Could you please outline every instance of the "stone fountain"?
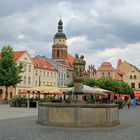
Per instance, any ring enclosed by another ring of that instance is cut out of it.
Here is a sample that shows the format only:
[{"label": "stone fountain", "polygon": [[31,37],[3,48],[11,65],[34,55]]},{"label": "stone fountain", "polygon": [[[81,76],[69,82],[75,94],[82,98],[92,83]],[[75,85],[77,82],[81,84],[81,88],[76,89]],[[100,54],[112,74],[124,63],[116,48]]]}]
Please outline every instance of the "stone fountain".
[{"label": "stone fountain", "polygon": [[73,66],[74,72],[73,71],[74,89],[74,97],[71,102],[72,103],[39,103],[38,110],[38,122],[42,124],[54,126],[58,126],[83,127],[97,127],[97,126],[101,127],[118,125],[119,123],[119,114],[118,105],[114,104],[88,104],[82,100],[82,95],[84,94],[83,89],[83,85],[85,66],[86,62],[84,60],[84,56],[79,57],[76,53]]}]

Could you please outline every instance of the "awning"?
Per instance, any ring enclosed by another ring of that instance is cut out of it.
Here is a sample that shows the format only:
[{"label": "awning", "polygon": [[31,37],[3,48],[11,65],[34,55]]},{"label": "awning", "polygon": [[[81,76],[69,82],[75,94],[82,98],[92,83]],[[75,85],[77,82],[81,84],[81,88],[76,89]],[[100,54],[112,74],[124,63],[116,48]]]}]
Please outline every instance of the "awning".
[{"label": "awning", "polygon": [[123,97],[130,97],[130,95],[126,94],[121,94],[113,93],[115,94],[111,94],[111,96],[115,96],[120,97],[118,96]]},{"label": "awning", "polygon": [[135,97],[140,97],[140,91],[134,91]]}]

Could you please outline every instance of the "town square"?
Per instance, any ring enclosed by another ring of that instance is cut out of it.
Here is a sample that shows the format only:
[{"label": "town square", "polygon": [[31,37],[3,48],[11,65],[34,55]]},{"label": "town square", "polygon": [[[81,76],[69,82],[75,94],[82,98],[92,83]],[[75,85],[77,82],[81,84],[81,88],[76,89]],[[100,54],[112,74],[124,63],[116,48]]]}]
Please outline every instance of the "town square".
[{"label": "town square", "polygon": [[113,1],[109,0],[99,0],[75,1],[71,0],[67,1],[62,0],[46,1],[33,0],[29,1],[22,0],[17,2],[13,0],[11,4],[6,0],[0,0],[0,4],[2,8],[0,16],[0,84],[0,140],[17,140],[21,139],[28,140],[92,140],[92,139],[99,140],[139,140],[140,136],[139,132],[140,124],[140,81],[139,36],[139,21],[137,20],[139,15],[139,2],[135,0],[133,2],[128,0]]}]

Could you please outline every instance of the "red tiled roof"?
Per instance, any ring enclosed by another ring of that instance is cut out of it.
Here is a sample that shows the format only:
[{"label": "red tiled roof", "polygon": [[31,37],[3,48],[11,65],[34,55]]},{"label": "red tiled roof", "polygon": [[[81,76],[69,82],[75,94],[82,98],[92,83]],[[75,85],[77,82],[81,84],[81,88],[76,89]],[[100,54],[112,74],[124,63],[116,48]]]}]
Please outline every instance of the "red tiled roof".
[{"label": "red tiled roof", "polygon": [[25,51],[14,51],[14,59],[17,60],[25,53],[27,52]]},{"label": "red tiled roof", "polygon": [[35,67],[47,69],[51,70],[55,70],[55,68],[47,61],[37,58],[32,58],[32,60],[35,65]]},{"label": "red tiled roof", "polygon": [[[17,60],[25,53],[27,52],[25,51],[14,51],[14,59]],[[1,57],[1,52],[0,54],[0,59]]]},{"label": "red tiled roof", "polygon": [[67,59],[70,63],[72,65],[74,61],[75,58],[71,55],[68,53],[67,54]]}]

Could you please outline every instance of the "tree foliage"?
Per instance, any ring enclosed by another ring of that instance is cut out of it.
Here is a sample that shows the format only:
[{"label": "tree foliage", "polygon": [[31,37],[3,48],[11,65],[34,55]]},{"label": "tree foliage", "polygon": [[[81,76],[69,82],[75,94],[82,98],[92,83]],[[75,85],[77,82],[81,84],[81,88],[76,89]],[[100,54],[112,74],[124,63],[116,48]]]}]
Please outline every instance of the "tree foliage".
[{"label": "tree foliage", "polygon": [[7,45],[8,46],[4,46],[1,51],[0,67],[0,86],[5,86],[6,88],[6,99],[8,94],[7,92],[7,88],[10,86],[14,86],[14,87],[18,84],[16,83],[20,83],[22,80],[21,81],[21,76],[19,75],[22,71],[22,66],[21,64],[19,65],[18,66],[14,59],[14,55],[13,50],[11,46]]},{"label": "tree foliage", "polygon": [[[134,98],[134,94],[133,90],[128,84],[128,83],[115,79],[109,78],[102,78],[95,80],[96,79],[86,78],[84,80],[84,84],[92,87],[97,86],[97,87],[112,91],[117,94],[129,94],[131,98]],[[68,87],[73,87],[74,85],[73,81],[71,81],[68,85]]]},{"label": "tree foliage", "polygon": [[101,79],[97,79],[96,82],[96,86],[98,86],[98,87],[112,91],[117,94],[128,94],[132,97],[130,98],[134,98],[134,94],[133,89],[128,85],[129,84],[123,81],[117,80],[119,79],[105,78],[99,78]]},{"label": "tree foliage", "polygon": [[89,78],[85,78],[84,80],[84,84],[92,87],[95,86],[96,86],[96,80],[94,79]]},{"label": "tree foliage", "polygon": [[67,87],[74,87],[74,83],[72,79],[68,84],[67,82]]}]

